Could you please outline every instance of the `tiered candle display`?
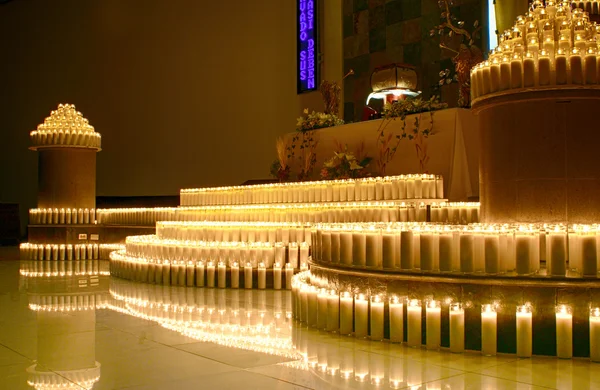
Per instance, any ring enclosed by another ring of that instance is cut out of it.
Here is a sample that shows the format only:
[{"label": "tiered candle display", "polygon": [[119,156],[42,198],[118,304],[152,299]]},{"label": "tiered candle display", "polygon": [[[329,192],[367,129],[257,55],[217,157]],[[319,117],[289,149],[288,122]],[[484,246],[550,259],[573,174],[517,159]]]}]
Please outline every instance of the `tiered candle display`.
[{"label": "tiered candle display", "polygon": [[79,112],[75,108],[74,104],[59,104],[58,109],[51,112],[51,115],[45,119],[43,124],[38,125],[37,130],[31,132],[29,137],[34,148],[63,146],[76,147],[100,148],[101,144],[101,138],[100,134],[95,132],[93,126],[89,125],[88,120]]},{"label": "tiered candle display", "polygon": [[268,184],[245,186],[220,187],[193,189],[182,189],[180,194],[182,206],[271,204],[278,203],[299,203],[359,201],[399,200],[412,199],[443,199],[443,180],[441,176],[426,174],[405,175],[370,178],[308,182]]},{"label": "tiered candle display", "polygon": [[[504,32],[500,38],[498,47],[490,52],[488,60],[477,65],[471,71],[471,91],[473,99],[500,92],[515,91],[526,89],[555,88],[584,86],[593,88],[598,85],[599,68],[598,35],[600,31],[595,23],[590,23],[589,12],[597,8],[597,2],[575,2],[576,7],[571,10],[571,2],[547,0],[545,4],[538,0],[533,2],[530,12],[523,16],[519,16],[513,28]],[[585,7],[586,11],[582,9],[576,6]]]}]

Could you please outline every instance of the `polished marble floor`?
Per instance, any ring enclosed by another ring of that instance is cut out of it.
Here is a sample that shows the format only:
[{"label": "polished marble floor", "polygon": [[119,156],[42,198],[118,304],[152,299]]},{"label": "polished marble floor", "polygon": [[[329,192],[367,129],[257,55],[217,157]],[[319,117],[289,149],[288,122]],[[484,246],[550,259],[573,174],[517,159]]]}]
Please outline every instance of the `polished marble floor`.
[{"label": "polished marble floor", "polygon": [[304,328],[290,319],[291,297],[287,291],[257,291],[180,288],[132,283],[105,275],[108,265],[98,262],[84,262],[54,269],[44,264],[6,260],[0,262],[0,389],[293,389],[369,388],[450,389],[600,389],[600,366],[584,360],[560,360],[549,358],[518,359],[514,356],[483,357],[475,353],[456,354],[410,348],[385,342],[370,342]]}]

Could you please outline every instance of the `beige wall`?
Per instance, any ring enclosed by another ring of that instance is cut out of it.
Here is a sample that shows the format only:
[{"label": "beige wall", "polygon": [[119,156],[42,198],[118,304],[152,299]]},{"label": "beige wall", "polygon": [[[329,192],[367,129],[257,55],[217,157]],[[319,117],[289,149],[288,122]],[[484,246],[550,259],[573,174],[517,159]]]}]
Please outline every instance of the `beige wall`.
[{"label": "beige wall", "polygon": [[[24,217],[27,208],[35,207],[37,188],[37,155],[28,150],[28,133],[61,102],[74,103],[103,136],[103,151],[98,154],[97,194],[115,196],[177,194],[182,187],[238,184],[248,179],[267,178],[270,164],[275,157],[274,142],[276,136],[293,130],[296,118],[303,105],[296,94],[295,21],[295,0],[269,0],[256,1],[154,0],[19,0],[0,6],[0,81],[0,105],[2,114],[0,134],[0,202],[20,202]],[[341,74],[341,45],[338,67]],[[326,62],[338,61],[326,55]]]}]

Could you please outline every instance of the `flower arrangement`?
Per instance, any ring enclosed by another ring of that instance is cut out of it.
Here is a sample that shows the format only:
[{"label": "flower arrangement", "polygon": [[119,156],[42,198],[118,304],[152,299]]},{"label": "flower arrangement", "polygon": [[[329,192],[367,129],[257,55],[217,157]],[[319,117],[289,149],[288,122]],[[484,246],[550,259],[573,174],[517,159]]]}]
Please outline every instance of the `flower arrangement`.
[{"label": "flower arrangement", "polygon": [[[325,108],[324,112],[327,114],[337,115],[339,110],[340,100],[341,88],[338,82],[332,82],[327,80],[323,80],[320,85],[320,91],[324,102]],[[353,69],[350,69],[346,75],[342,79],[342,81],[349,76],[354,74]]]},{"label": "flower arrangement", "polygon": [[277,137],[276,143],[277,159],[272,163],[270,171],[271,175],[277,179],[281,182],[289,180],[290,174],[289,158],[292,157],[287,153],[288,146],[283,137]]},{"label": "flower arrangement", "polygon": [[359,145],[355,153],[349,152],[347,144],[343,146],[335,140],[336,148],[334,152],[334,156],[325,162],[320,174],[322,179],[329,180],[356,178],[368,176],[367,168],[373,158],[364,155],[364,141]]},{"label": "flower arrangement", "polygon": [[452,59],[454,66],[454,70],[447,69],[440,72],[440,78],[439,85],[449,84],[456,80],[459,84],[459,93],[458,106],[463,107],[470,107],[470,69],[475,65],[483,60],[483,52],[474,44],[475,40],[480,38],[480,33],[481,27],[478,20],[474,21],[472,31],[468,31],[465,27],[465,22],[457,19],[451,12],[452,0],[439,0],[438,4],[441,9],[441,16],[442,22],[430,31],[430,36],[440,35],[441,42],[439,46],[443,49],[453,52],[455,55]]},{"label": "flower arrangement", "polygon": [[[377,165],[378,171],[381,176],[385,175],[386,167],[393,158],[401,141],[407,139],[415,142],[415,147],[421,170],[426,172],[426,166],[429,159],[427,152],[426,138],[430,135],[433,128],[433,111],[446,108],[447,104],[439,102],[439,96],[434,96],[428,100],[424,100],[420,98],[410,98],[385,105],[383,112],[383,120],[380,124],[377,131],[377,136],[378,156]],[[421,114],[414,117],[414,126],[411,132],[406,131],[407,124],[406,119],[407,115],[424,113],[429,111],[429,126],[421,128],[422,121]],[[392,121],[400,118],[402,122],[401,133],[386,132],[386,128]]]},{"label": "flower arrangement", "polygon": [[319,112],[315,112],[309,113],[307,108],[303,111],[306,116],[298,117],[296,125],[296,130],[299,132],[304,132],[324,128],[340,125],[344,124],[344,121],[336,116],[335,114],[330,114]]}]

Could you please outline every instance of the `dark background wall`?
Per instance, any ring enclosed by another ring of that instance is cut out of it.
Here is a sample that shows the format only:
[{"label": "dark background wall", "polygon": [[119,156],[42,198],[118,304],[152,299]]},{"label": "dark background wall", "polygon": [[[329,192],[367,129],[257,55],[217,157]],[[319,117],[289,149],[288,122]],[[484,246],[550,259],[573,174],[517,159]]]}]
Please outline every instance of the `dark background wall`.
[{"label": "dark background wall", "polygon": [[[370,76],[374,68],[391,63],[403,63],[417,67],[419,82],[418,87],[426,98],[432,95],[439,80],[439,72],[451,66],[452,53],[439,48],[439,37],[430,38],[429,31],[440,22],[440,11],[437,0],[343,0],[343,50],[345,70],[354,69],[355,76],[346,79],[344,85],[344,115],[346,121],[360,121],[366,98],[371,91]],[[452,13],[460,20],[464,20],[466,26],[472,26],[475,20],[482,22],[482,0],[453,0]],[[459,95],[455,84],[444,88],[440,92],[444,101],[448,102],[450,106],[455,106]],[[475,43],[481,48],[481,41]]]},{"label": "dark background wall", "polygon": [[60,103],[73,103],[102,135],[103,151],[98,154],[97,195],[102,196],[177,195],[180,188],[202,186],[239,184],[249,179],[268,178],[270,164],[275,157],[275,137],[293,130],[301,107],[296,93],[295,22],[295,1],[269,0],[253,1],[143,0],[14,0],[0,6],[0,203],[20,203],[22,224],[26,222],[27,209],[36,206],[37,182],[37,154],[28,150],[28,134]]}]

